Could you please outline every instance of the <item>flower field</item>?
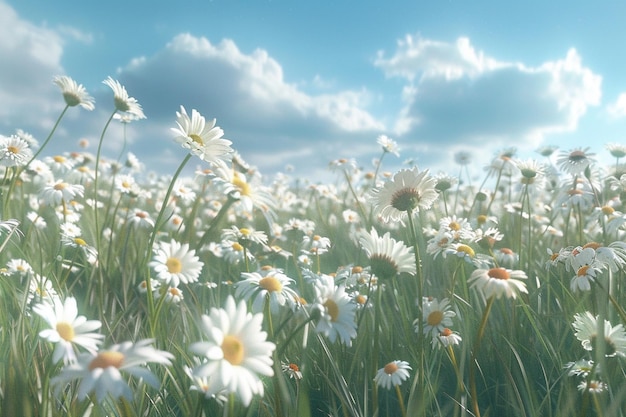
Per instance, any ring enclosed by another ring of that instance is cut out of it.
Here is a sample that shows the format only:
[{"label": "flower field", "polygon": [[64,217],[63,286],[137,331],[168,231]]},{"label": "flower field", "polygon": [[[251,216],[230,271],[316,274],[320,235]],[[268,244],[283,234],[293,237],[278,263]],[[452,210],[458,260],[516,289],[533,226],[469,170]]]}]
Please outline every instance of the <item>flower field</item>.
[{"label": "flower field", "polygon": [[[59,125],[71,124],[65,113],[94,110],[95,102],[82,85],[65,76],[54,78],[66,106],[49,135],[41,143],[23,130],[0,135],[1,196],[0,237],[0,412],[1,416],[296,416],[544,416],[626,416],[626,295],[626,165],[626,146],[611,143],[600,149],[539,148],[536,159],[519,160],[513,148],[497,152],[478,183],[468,175],[469,155],[457,153],[455,172],[437,173],[412,165],[395,172],[385,171],[385,157],[399,153],[395,140],[379,136],[380,157],[369,170],[350,158],[328,161],[336,180],[327,184],[292,178],[287,174],[263,175],[236,151],[237,143],[195,109],[174,108],[169,138],[181,144],[179,169],[169,175],[149,175],[139,156],[128,154],[115,159],[101,151],[110,123],[140,123],[145,116],[140,104],[116,79],[106,78],[112,97],[111,117],[103,122],[96,151],[70,149],[61,155],[47,155],[46,149]],[[615,163],[602,167],[595,157],[604,151]],[[201,166],[192,176],[182,175],[189,162]]]}]

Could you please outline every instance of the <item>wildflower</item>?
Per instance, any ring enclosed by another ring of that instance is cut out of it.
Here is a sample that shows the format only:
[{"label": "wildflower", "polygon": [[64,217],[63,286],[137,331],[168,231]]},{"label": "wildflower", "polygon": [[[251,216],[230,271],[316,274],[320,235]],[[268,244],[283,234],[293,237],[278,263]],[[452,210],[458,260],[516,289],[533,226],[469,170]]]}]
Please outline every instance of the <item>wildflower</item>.
[{"label": "wildflower", "polygon": [[[192,380],[192,384],[190,386],[190,391],[197,391],[202,393],[206,399],[212,398],[216,400],[220,404],[224,404],[228,399],[227,393],[223,390],[215,392],[211,388],[211,382],[209,377],[200,377],[194,374],[193,368],[192,368],[184,364],[183,369],[186,375]],[[195,357],[196,367],[202,363]]]},{"label": "wildflower", "polygon": [[399,147],[397,143],[397,142],[390,138],[385,135],[380,135],[377,139],[377,144],[379,144],[382,148],[384,153],[391,153],[399,157]]},{"label": "wildflower", "polygon": [[515,164],[520,171],[521,175],[521,183],[526,186],[534,188],[539,189],[543,188],[545,181],[545,172],[543,166],[538,161],[531,159],[523,161],[517,161]]},{"label": "wildflower", "polygon": [[117,80],[113,80],[110,76],[102,82],[111,88],[114,94],[114,103],[116,110],[122,112],[130,114],[138,119],[142,119],[146,118],[144,114],[141,106],[135,98],[129,96],[124,86],[122,86]]},{"label": "wildflower", "polygon": [[371,233],[363,232],[360,234],[359,241],[362,247],[365,251],[370,261],[371,273],[375,275],[380,279],[389,279],[405,272],[413,275],[417,272],[413,253],[411,248],[407,247],[403,242],[399,242],[392,238],[389,232],[379,237],[376,230],[372,229]]},{"label": "wildflower", "polygon": [[475,234],[472,229],[470,224],[466,218],[457,218],[455,215],[442,218],[439,222],[440,229],[438,230],[441,232],[448,232],[452,237],[455,241],[462,240],[471,240],[474,238]]},{"label": "wildflower", "polygon": [[605,145],[605,148],[609,151],[612,156],[618,159],[626,157],[626,146],[625,146],[621,144],[613,143],[609,143]]},{"label": "wildflower", "polygon": [[[594,316],[588,311],[582,314],[576,314],[572,325],[575,330],[575,336],[581,343],[583,348],[588,351],[592,351],[594,349],[598,335],[597,331],[598,329],[598,316]],[[618,355],[626,358],[626,331],[621,323],[613,327],[609,321],[605,319],[603,331],[605,356],[610,357]]]},{"label": "wildflower", "polygon": [[[147,292],[147,282],[148,281],[144,280],[140,282],[141,283],[137,286],[137,290],[142,294],[146,294]],[[160,286],[160,282],[154,279],[150,278],[150,286],[152,290],[153,291],[157,290]]]},{"label": "wildflower", "polygon": [[224,133],[222,129],[216,125],[216,118],[208,123],[202,115],[194,109],[192,109],[191,119],[187,114],[185,108],[181,105],[180,112],[176,112],[178,128],[171,129],[177,136],[173,139],[202,160],[208,162],[224,169],[228,169],[227,163],[231,162],[233,149],[231,147],[232,141],[222,138]]},{"label": "wildflower", "polygon": [[316,331],[323,334],[332,342],[338,339],[347,346],[351,346],[351,339],[356,337],[357,333],[355,319],[356,307],[342,285],[336,286],[333,277],[326,275],[321,275],[317,276],[312,274],[314,287],[316,294],[316,302],[312,309],[316,310],[320,313],[319,318],[316,323]]},{"label": "wildflower", "polygon": [[329,238],[316,235],[312,236],[304,235],[302,244],[304,248],[303,250],[306,254],[315,255],[320,255],[326,253],[330,247],[331,243]]},{"label": "wildflower", "polygon": [[373,205],[374,213],[380,216],[383,221],[388,222],[394,222],[399,221],[406,217],[408,212],[421,209],[428,209],[437,198],[438,194],[435,188],[436,184],[436,179],[428,175],[428,170],[419,172],[417,168],[411,169],[403,169],[396,173],[392,180],[388,181],[381,187],[373,189],[369,195],[369,199]]},{"label": "wildflower", "polygon": [[378,370],[374,379],[378,387],[389,389],[401,385],[410,375],[408,371],[412,369],[408,363],[408,362],[398,360],[394,360]]},{"label": "wildflower", "polygon": [[221,250],[221,256],[228,262],[232,264],[237,264],[245,259],[249,261],[254,261],[254,255],[245,249],[240,243],[231,241],[222,241],[220,246]]},{"label": "wildflower", "polygon": [[54,306],[55,299],[58,299],[58,294],[53,286],[51,281],[46,278],[39,275],[40,274],[35,274],[33,278],[29,281],[28,303],[33,302],[39,304],[44,304]]},{"label": "wildflower", "polygon": [[237,304],[232,296],[228,296],[224,309],[212,308],[209,315],[202,315],[201,329],[208,340],[194,343],[189,348],[195,354],[207,360],[193,369],[193,375],[202,378],[209,377],[210,387],[208,393],[215,394],[223,390],[237,395],[245,406],[249,405],[254,394],[263,395],[264,389],[260,376],[273,376],[272,356],[275,346],[272,342],[267,341],[267,334],[261,328],[263,317],[262,313],[252,314],[247,311],[245,300]]},{"label": "wildflower", "polygon": [[154,268],[157,278],[169,285],[177,287],[181,281],[186,284],[197,281],[203,267],[203,264],[195,254],[195,250],[190,250],[187,243],[182,244],[172,239],[170,243],[164,242],[159,242],[154,250],[155,254],[153,259],[149,265]]},{"label": "wildflower", "polygon": [[578,290],[585,291],[589,291],[591,288],[590,283],[595,280],[597,273],[601,271],[600,265],[595,256],[595,252],[592,248],[578,249],[572,252],[567,261],[576,273],[576,274],[571,280],[570,285],[570,289],[574,292]]},{"label": "wildflower", "polygon": [[489,269],[478,269],[473,272],[468,280],[468,284],[482,293],[486,299],[494,296],[499,299],[503,294],[508,298],[516,298],[518,292],[528,293],[525,284],[519,280],[527,279],[525,272],[520,270],[512,270],[498,267]]},{"label": "wildflower", "polygon": [[454,154],[454,159],[456,164],[463,166],[469,165],[471,162],[471,158],[472,156],[470,152],[464,151],[459,151]]},{"label": "wildflower", "polygon": [[252,299],[252,312],[262,312],[266,299],[269,303],[272,312],[278,311],[278,308],[286,305],[290,306],[298,296],[296,292],[288,286],[295,282],[279,270],[272,268],[267,269],[263,269],[259,272],[247,273],[241,273],[244,280],[237,283],[235,295],[248,300]]},{"label": "wildflower", "polygon": [[587,167],[593,162],[595,154],[589,152],[589,147],[583,149],[579,148],[568,151],[561,151],[557,159],[557,165],[564,171],[573,175],[578,175],[584,172]]},{"label": "wildflower", "polygon": [[7,137],[0,135],[0,163],[7,166],[21,166],[26,164],[32,157],[32,152],[27,142],[17,136],[14,135]]},{"label": "wildflower", "polygon": [[597,380],[584,380],[579,383],[578,387],[579,391],[585,392],[589,392],[591,394],[597,394],[601,393],[607,389],[607,384],[601,381]]},{"label": "wildflower", "polygon": [[132,227],[140,229],[152,229],[155,224],[149,213],[145,211],[138,208],[134,208],[132,212],[128,216],[128,224]]},{"label": "wildflower", "polygon": [[79,401],[87,397],[93,391],[97,400],[100,404],[109,396],[114,399],[122,397],[131,400],[133,393],[124,376],[127,374],[141,380],[154,388],[158,388],[159,380],[144,364],[149,363],[156,363],[169,366],[174,356],[168,352],[158,350],[151,346],[153,340],[147,339],[135,343],[127,342],[113,345],[106,349],[102,349],[95,353],[87,353],[79,355],[77,361],[64,367],[59,375],[52,378],[51,383],[56,389],[57,395],[63,389],[64,385],[78,379],[80,381],[77,392],[77,396]]},{"label": "wildflower", "polygon": [[26,261],[22,259],[12,259],[7,262],[6,267],[10,275],[14,275],[12,274],[19,275],[20,277],[24,277],[33,272],[32,266]]},{"label": "wildflower", "polygon": [[508,248],[501,248],[494,252],[495,258],[499,266],[507,268],[511,268],[517,265],[519,259],[519,255]]},{"label": "wildflower", "polygon": [[74,236],[62,235],[61,240],[63,245],[77,249],[81,251],[85,256],[88,262],[92,264],[96,262],[97,258],[97,252],[96,248],[89,245],[87,243],[82,237],[78,236]]},{"label": "wildflower", "polygon": [[286,373],[289,377],[294,379],[297,381],[302,379],[302,374],[297,364],[293,363],[281,363],[281,367],[282,371]]},{"label": "wildflower", "polygon": [[444,328],[440,333],[432,338],[431,343],[433,349],[436,345],[438,348],[442,347],[446,348],[449,346],[458,345],[462,340],[461,336],[457,333],[448,328]]},{"label": "wildflower", "polygon": [[268,241],[268,238],[265,232],[261,231],[257,231],[250,227],[243,228],[239,228],[236,226],[231,226],[231,228],[223,230],[221,235],[223,240],[227,240],[236,241],[242,245],[248,247],[253,243],[255,244],[266,245]]},{"label": "wildflower", "polygon": [[53,82],[61,89],[64,100],[69,107],[80,106],[89,111],[93,111],[95,107],[94,102],[94,98],[89,95],[82,84],[78,84],[71,78],[67,76],[58,76],[54,78]]},{"label": "wildflower", "polygon": [[52,359],[55,363],[62,359],[65,363],[74,362],[76,358],[75,346],[79,346],[85,349],[94,355],[104,336],[92,331],[101,328],[101,322],[97,320],[87,320],[85,316],[78,316],[76,299],[72,297],[67,297],[63,303],[59,298],[55,298],[52,305],[44,303],[33,306],[33,311],[42,317],[48,324],[50,328],[42,330],[38,335],[49,342],[56,344]]},{"label": "wildflower", "polygon": [[140,189],[134,177],[130,175],[125,174],[116,176],[114,181],[115,187],[120,193],[129,195],[136,196],[140,193]]},{"label": "wildflower", "polygon": [[43,189],[40,194],[41,199],[46,203],[53,206],[57,206],[63,202],[68,203],[77,197],[82,197],[84,193],[84,188],[82,185],[74,184],[69,184],[60,179],[52,183],[47,184]]},{"label": "wildflower", "polygon": [[[452,322],[451,318],[456,316],[456,313],[450,309],[449,299],[445,298],[440,301],[436,299],[431,300],[427,303],[424,303],[422,307],[422,319],[424,322],[423,331],[424,335],[428,335],[430,333],[433,338],[443,331],[447,327],[452,326]],[[413,323],[417,331],[419,328],[418,319]]]},{"label": "wildflower", "polygon": [[165,302],[171,303],[174,304],[181,302],[184,298],[182,290],[176,287],[171,286],[165,290],[161,296],[165,297]]}]

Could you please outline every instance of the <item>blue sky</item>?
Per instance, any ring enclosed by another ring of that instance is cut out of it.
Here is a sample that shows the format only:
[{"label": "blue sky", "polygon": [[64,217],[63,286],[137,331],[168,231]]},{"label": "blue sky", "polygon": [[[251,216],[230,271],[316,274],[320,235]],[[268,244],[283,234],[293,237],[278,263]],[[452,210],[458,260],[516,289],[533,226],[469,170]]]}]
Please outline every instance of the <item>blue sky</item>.
[{"label": "blue sky", "polygon": [[105,155],[115,157],[124,149],[134,152],[149,169],[171,174],[185,155],[170,134],[180,104],[217,121],[240,154],[267,176],[294,165],[294,175],[318,179],[328,175],[327,166],[330,159],[354,158],[367,170],[380,152],[375,139],[383,133],[399,142],[402,156],[385,159],[387,170],[399,169],[405,159],[414,158],[420,167],[455,173],[453,154],[461,149],[472,152],[478,172],[498,150],[515,145],[521,158],[538,157],[534,150],[541,145],[558,145],[562,150],[591,146],[601,159],[609,156],[603,144],[623,141],[626,124],[626,60],[620,41],[626,38],[626,2],[587,2],[415,1],[191,1],[183,2],[113,1],[104,2],[58,1],[53,5],[33,0],[0,1],[0,101],[0,134],[9,135],[19,127],[43,141],[64,105],[57,87],[50,82],[55,75],[68,75],[84,85],[97,100],[94,113],[72,108],[53,140],[49,153],[77,150],[78,139],[89,138],[93,150],[112,107],[111,91],[101,83],[109,75],[119,80],[142,105],[148,118],[127,126],[127,148],[123,148],[122,126],[113,126],[105,139]]}]

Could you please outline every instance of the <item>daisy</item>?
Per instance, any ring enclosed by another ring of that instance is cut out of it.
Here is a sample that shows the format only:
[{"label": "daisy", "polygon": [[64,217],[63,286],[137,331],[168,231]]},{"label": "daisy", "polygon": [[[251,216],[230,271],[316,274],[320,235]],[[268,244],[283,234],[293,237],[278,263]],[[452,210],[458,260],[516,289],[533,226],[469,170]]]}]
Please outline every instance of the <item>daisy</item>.
[{"label": "daisy", "polygon": [[206,361],[193,369],[193,376],[201,378],[208,378],[209,386],[207,393],[216,394],[222,391],[238,395],[244,406],[248,406],[255,394],[263,395],[264,391],[262,376],[274,376],[272,354],[275,349],[274,343],[267,341],[267,333],[262,330],[263,315],[259,313],[253,315],[247,311],[246,304],[243,300],[237,304],[232,296],[228,296],[224,309],[211,308],[209,315],[202,315],[201,328],[207,340],[191,344],[190,350]]},{"label": "daisy", "polygon": [[102,349],[95,353],[87,353],[79,355],[77,361],[64,367],[59,374],[51,379],[51,384],[56,387],[55,391],[58,396],[64,389],[65,385],[76,380],[80,380],[77,392],[77,397],[79,401],[84,399],[93,392],[98,403],[102,403],[108,396],[114,399],[123,397],[131,401],[133,393],[127,382],[127,375],[132,376],[146,383],[154,388],[158,388],[160,384],[158,378],[146,367],[146,363],[156,363],[169,366],[174,356],[168,352],[158,350],[151,346],[153,340],[147,339],[135,343],[127,342],[113,345],[106,349]]},{"label": "daisy", "polygon": [[127,113],[139,119],[146,119],[141,106],[135,98],[129,96],[124,86],[120,85],[119,81],[113,79],[109,76],[103,83],[111,88],[114,94],[114,104],[117,111]]},{"label": "daisy", "polygon": [[[590,360],[583,359],[575,362],[569,362],[563,367],[568,370],[568,376],[579,376],[585,378],[594,370],[594,361]],[[596,370],[598,368],[596,365]]]},{"label": "daisy", "polygon": [[176,287],[182,282],[186,284],[192,282],[196,282],[203,268],[203,264],[195,254],[195,250],[190,250],[187,243],[180,243],[172,239],[170,243],[164,242],[159,242],[154,249],[154,257],[149,265],[156,271],[156,278],[171,286]]},{"label": "daisy", "polygon": [[499,299],[503,294],[506,298],[516,298],[518,292],[527,293],[525,283],[519,280],[527,279],[525,272],[520,270],[512,270],[498,267],[489,269],[478,269],[473,272],[468,280],[468,284],[483,294],[486,299],[494,296]]},{"label": "daisy", "polygon": [[128,218],[128,224],[132,227],[140,229],[152,229],[155,224],[149,213],[145,211],[138,208],[134,208],[132,212],[129,213]]},{"label": "daisy", "polygon": [[381,146],[384,153],[391,153],[398,157],[399,157],[399,147],[396,141],[390,138],[385,135],[379,135],[377,139],[377,144]]},{"label": "daisy", "polygon": [[0,163],[7,166],[21,166],[26,164],[32,157],[32,152],[27,142],[17,136],[14,135],[7,137],[0,135]]},{"label": "daisy", "polygon": [[368,196],[369,199],[373,206],[374,214],[379,216],[385,222],[396,222],[404,219],[409,211],[424,209],[428,209],[437,198],[439,193],[435,190],[436,183],[436,179],[428,175],[428,170],[419,172],[417,168],[411,169],[402,169],[394,175],[392,180],[385,182],[383,186],[373,189]]},{"label": "daisy", "polygon": [[[204,397],[208,399],[211,398],[216,400],[219,404],[223,404],[227,402],[228,398],[227,394],[224,390],[216,392],[212,392],[209,377],[201,377],[194,375],[193,368],[192,368],[184,364],[183,369],[186,375],[190,378],[192,382],[190,386],[190,391],[197,391],[203,394]],[[200,361],[195,357],[196,366],[200,365]]]},{"label": "daisy", "polygon": [[263,269],[259,272],[247,273],[240,274],[244,280],[235,284],[236,288],[235,296],[243,298],[247,300],[252,300],[252,312],[261,312],[267,300],[273,313],[277,312],[279,307],[288,306],[292,306],[294,300],[299,297],[295,291],[289,287],[294,281],[277,269],[271,268],[267,269]]},{"label": "daisy", "polygon": [[591,163],[596,161],[594,160],[595,153],[590,153],[588,147],[583,149],[579,148],[568,151],[561,151],[557,159],[557,164],[561,169],[567,173],[574,175],[582,174]]},{"label": "daisy", "polygon": [[601,271],[601,266],[599,262],[596,258],[594,249],[589,247],[584,249],[580,248],[577,248],[571,253],[566,261],[566,266],[570,266],[574,270],[576,274],[570,281],[570,289],[574,292],[579,290],[582,291],[590,291],[591,287],[590,283],[596,279],[596,274]]},{"label": "daisy", "polygon": [[9,273],[13,275],[17,275],[21,277],[25,277],[33,272],[32,266],[26,261],[22,259],[12,259],[7,262],[6,267]]},{"label": "daisy", "polygon": [[604,392],[608,388],[607,384],[601,381],[597,380],[582,380],[578,386],[578,390],[584,392],[588,392],[591,394],[598,394]]},{"label": "daisy", "polygon": [[316,235],[312,236],[305,235],[303,238],[302,247],[303,247],[302,251],[307,254],[314,255],[320,255],[326,253],[330,249],[331,243],[329,238]]},{"label": "daisy", "polygon": [[244,246],[249,247],[251,243],[265,245],[268,243],[268,238],[265,232],[261,231],[257,231],[250,227],[243,228],[239,228],[233,225],[230,229],[226,229],[222,230],[221,236],[223,240],[237,241],[239,243]]},{"label": "daisy", "polygon": [[162,293],[162,297],[164,297],[166,302],[174,304],[181,302],[184,298],[182,290],[176,287],[169,287]]},{"label": "daisy", "polygon": [[281,367],[282,371],[289,375],[289,378],[292,378],[297,381],[301,380],[303,376],[297,364],[293,363],[281,363]]},{"label": "daisy", "polygon": [[357,328],[355,320],[356,306],[351,300],[350,296],[345,291],[345,287],[341,285],[336,287],[333,277],[329,275],[317,275],[311,274],[311,276],[316,294],[316,302],[312,309],[319,312],[319,318],[316,323],[316,331],[323,334],[332,342],[338,339],[347,346],[351,347],[351,339],[355,338],[357,334]]},{"label": "daisy", "polygon": [[94,102],[94,98],[89,95],[82,84],[78,84],[71,78],[67,76],[58,76],[54,78],[53,82],[61,89],[64,100],[69,107],[79,106],[91,112],[95,107]]},{"label": "daisy", "polygon": [[233,149],[231,147],[232,141],[222,138],[224,133],[222,129],[215,125],[217,120],[213,119],[208,124],[202,115],[193,108],[191,118],[187,115],[185,108],[181,105],[180,112],[176,112],[178,128],[171,129],[177,136],[173,139],[200,159],[227,170],[228,164],[232,158]]},{"label": "daisy", "polygon": [[74,184],[68,184],[62,180],[58,180],[53,183],[49,183],[44,187],[40,193],[41,199],[46,203],[53,206],[57,206],[63,202],[68,203],[76,197],[82,197],[84,193],[84,188],[82,185]]},{"label": "daisy", "polygon": [[398,360],[394,360],[378,370],[374,379],[378,387],[389,389],[401,385],[410,375],[408,371],[412,369],[408,363],[408,362]]},{"label": "daisy", "polygon": [[626,146],[621,144],[613,143],[609,143],[605,145],[605,148],[609,151],[612,156],[618,159],[626,157]]},{"label": "daisy", "polygon": [[[430,336],[434,338],[439,334],[447,327],[452,326],[452,318],[456,316],[456,313],[450,309],[449,299],[445,298],[440,301],[433,299],[422,305],[422,319],[424,323],[423,330],[424,335],[432,334]],[[418,323],[418,319],[413,323],[417,332],[419,328]]]},{"label": "daisy", "polygon": [[431,343],[433,349],[436,345],[439,348],[443,347],[446,348],[449,346],[458,345],[462,340],[461,336],[457,333],[448,328],[444,328],[440,333],[432,338]]},{"label": "daisy", "polygon": [[35,274],[29,281],[29,288],[27,298],[28,298],[27,302],[29,303],[33,302],[39,304],[46,304],[44,305],[54,306],[55,301],[58,297],[58,294],[53,286],[52,282],[48,279],[37,274]]},{"label": "daisy", "polygon": [[380,279],[389,279],[405,272],[414,275],[416,272],[416,268],[413,249],[406,246],[403,242],[399,242],[392,238],[389,232],[380,237],[375,229],[372,229],[371,233],[363,232],[360,234],[359,239],[361,246],[366,253],[370,261],[371,273],[375,275]]},{"label": "daisy", "polygon": [[88,320],[83,316],[78,316],[76,299],[72,297],[67,297],[63,303],[59,298],[55,298],[52,305],[44,303],[33,306],[32,310],[43,318],[50,327],[41,331],[38,335],[49,342],[56,344],[52,358],[53,362],[55,363],[63,359],[65,363],[76,362],[76,354],[75,347],[78,346],[93,354],[97,351],[99,345],[104,337],[103,335],[93,332],[101,327],[101,322],[97,320]]},{"label": "daisy", "polygon": [[[575,336],[581,343],[583,348],[588,351],[592,351],[596,346],[598,334],[598,316],[594,316],[588,311],[582,314],[576,314],[572,325],[575,330]],[[605,356],[610,357],[618,355],[626,358],[626,331],[621,323],[614,327],[608,320],[604,320],[604,327],[603,331]]]}]

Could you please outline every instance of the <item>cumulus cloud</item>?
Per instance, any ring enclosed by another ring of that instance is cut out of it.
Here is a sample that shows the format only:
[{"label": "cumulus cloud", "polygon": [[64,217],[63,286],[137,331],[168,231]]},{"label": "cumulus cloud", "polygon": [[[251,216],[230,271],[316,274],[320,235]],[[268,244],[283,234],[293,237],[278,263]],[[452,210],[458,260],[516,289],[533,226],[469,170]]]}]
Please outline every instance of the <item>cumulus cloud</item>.
[{"label": "cumulus cloud", "polygon": [[378,53],[374,64],[382,69],[387,77],[401,77],[407,80],[403,93],[405,104],[395,126],[396,133],[406,140],[458,147],[463,144],[479,144],[492,147],[514,142],[521,147],[534,148],[550,133],[574,131],[589,107],[600,105],[602,77],[583,66],[581,58],[575,49],[570,49],[564,58],[546,62],[535,67],[516,62],[504,62],[477,50],[468,39],[463,37],[452,43],[429,40],[418,36],[408,35],[399,41],[395,52],[388,58],[383,51]]},{"label": "cumulus cloud", "polygon": [[[307,163],[325,167],[330,159],[346,156],[347,152],[353,152],[357,144],[363,153],[375,148],[375,139],[386,127],[366,110],[371,95],[365,90],[350,90],[314,95],[304,93],[296,85],[286,81],[281,65],[262,48],[247,54],[240,51],[234,41],[226,39],[217,44],[211,43],[208,39],[181,33],[153,56],[136,58],[118,72],[118,76],[122,81],[142,103],[149,120],[141,123],[161,123],[164,130],[173,123],[175,112],[181,104],[188,109],[195,108],[207,118],[215,118],[239,151],[255,165],[276,168],[276,162],[284,162],[279,165]],[[365,141],[372,142],[372,147],[360,146]],[[154,141],[154,136],[141,135],[147,140]],[[137,138],[137,146],[141,146],[142,138]]]}]

